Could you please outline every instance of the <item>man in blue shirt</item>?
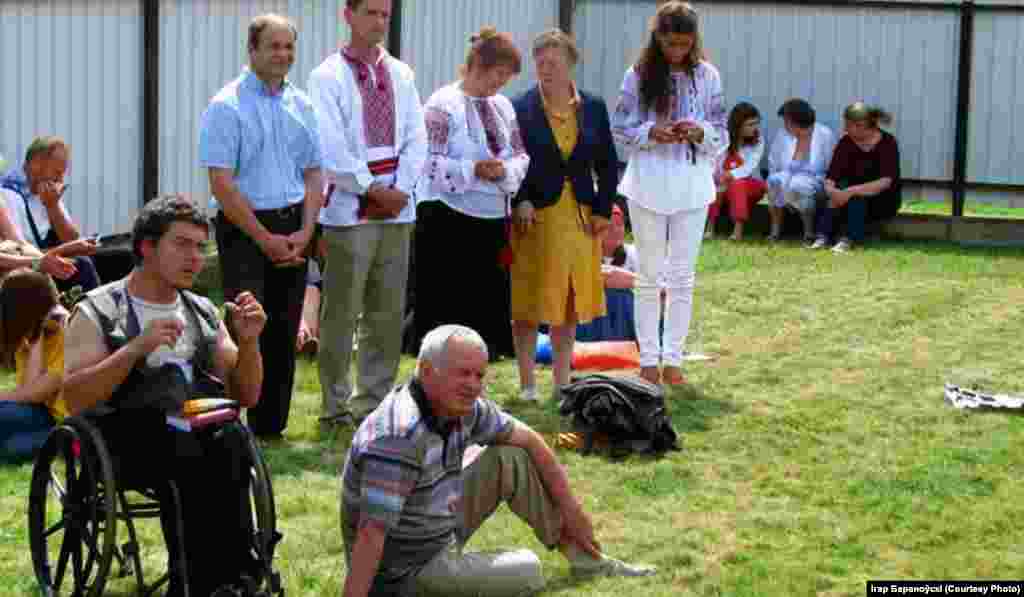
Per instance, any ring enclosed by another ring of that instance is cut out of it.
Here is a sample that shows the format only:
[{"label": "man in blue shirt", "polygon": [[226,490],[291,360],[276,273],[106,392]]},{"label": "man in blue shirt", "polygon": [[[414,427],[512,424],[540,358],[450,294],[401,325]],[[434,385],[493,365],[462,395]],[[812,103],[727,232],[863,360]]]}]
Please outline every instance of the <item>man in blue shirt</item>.
[{"label": "man in blue shirt", "polygon": [[271,14],[255,17],[248,29],[249,68],[215,95],[202,118],[199,148],[200,164],[209,170],[210,188],[220,207],[216,220],[216,235],[225,296],[234,296],[243,291],[252,291],[270,316],[259,342],[266,362],[274,364],[266,370],[258,406],[249,410],[248,422],[255,435],[279,438],[286,426],[294,379],[296,338],[301,316],[305,284],[307,246],[311,243],[321,203],[321,156],[315,116],[309,98],[285,78],[295,60],[297,30],[286,17]]}]

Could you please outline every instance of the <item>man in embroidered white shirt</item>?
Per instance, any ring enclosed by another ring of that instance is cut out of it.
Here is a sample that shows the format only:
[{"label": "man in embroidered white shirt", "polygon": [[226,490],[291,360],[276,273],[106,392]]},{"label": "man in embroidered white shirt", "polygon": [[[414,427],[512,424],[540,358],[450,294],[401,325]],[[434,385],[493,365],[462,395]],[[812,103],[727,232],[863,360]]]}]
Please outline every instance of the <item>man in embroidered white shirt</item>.
[{"label": "man in embroidered white shirt", "polygon": [[[412,193],[427,157],[427,140],[422,108],[411,68],[388,54],[381,44],[389,30],[392,0],[346,0],[343,15],[351,30],[351,43],[328,58],[310,74],[309,91],[319,122],[327,189],[325,203],[319,218],[326,243],[326,266],[323,279],[319,368],[323,397],[320,427],[328,428],[362,419],[384,399],[393,385],[400,357],[401,333],[415,205]],[[353,334],[360,314],[358,374],[354,391],[349,381]]]}]

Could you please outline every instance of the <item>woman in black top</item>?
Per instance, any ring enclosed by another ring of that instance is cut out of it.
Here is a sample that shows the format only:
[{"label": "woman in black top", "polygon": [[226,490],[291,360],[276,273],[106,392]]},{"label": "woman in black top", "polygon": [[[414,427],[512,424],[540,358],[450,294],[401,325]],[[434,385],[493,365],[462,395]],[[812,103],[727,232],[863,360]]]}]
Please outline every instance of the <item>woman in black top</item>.
[{"label": "woman in black top", "polygon": [[889,125],[893,117],[881,108],[858,102],[848,106],[844,112],[845,135],[836,146],[825,183],[828,201],[818,208],[818,236],[811,248],[826,248],[837,223],[846,225],[846,235],[841,235],[832,250],[837,253],[847,252],[852,247],[864,242],[866,224],[890,219],[899,211],[901,203],[900,162],[898,145],[894,136],[880,129],[879,124]]}]

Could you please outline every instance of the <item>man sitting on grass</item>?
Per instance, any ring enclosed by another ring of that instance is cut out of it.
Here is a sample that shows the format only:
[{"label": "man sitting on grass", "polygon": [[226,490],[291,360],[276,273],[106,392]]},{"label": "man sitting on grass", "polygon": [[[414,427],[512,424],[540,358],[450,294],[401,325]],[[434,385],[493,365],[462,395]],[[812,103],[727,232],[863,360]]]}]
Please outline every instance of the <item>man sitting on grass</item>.
[{"label": "man sitting on grass", "polygon": [[[539,591],[544,585],[538,557],[529,550],[492,553],[466,553],[462,549],[482,523],[503,503],[532,528],[537,538],[550,549],[558,548],[568,560],[575,575],[649,576],[654,568],[632,565],[603,556],[590,519],[571,491],[566,473],[538,432],[503,412],[491,401],[481,397],[489,355],[480,334],[464,326],[444,325],[429,332],[423,340],[414,377],[407,385],[397,388],[363,421],[352,441],[343,475],[342,526],[348,572],[344,588],[345,597],[382,596],[514,596]],[[491,447],[478,451],[477,444]]]}]

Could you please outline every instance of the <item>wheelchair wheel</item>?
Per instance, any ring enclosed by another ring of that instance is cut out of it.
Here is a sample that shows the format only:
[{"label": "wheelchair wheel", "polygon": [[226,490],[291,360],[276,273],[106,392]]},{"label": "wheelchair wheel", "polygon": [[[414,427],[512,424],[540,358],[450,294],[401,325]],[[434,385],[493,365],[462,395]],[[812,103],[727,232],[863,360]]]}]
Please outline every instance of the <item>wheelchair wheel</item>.
[{"label": "wheelchair wheel", "polygon": [[115,485],[111,461],[96,431],[86,424],[69,420],[52,431],[37,457],[32,474],[28,515],[30,546],[35,574],[43,595],[49,597],[68,595],[75,597],[97,597],[102,595],[113,556],[115,541]]},{"label": "wheelchair wheel", "polygon": [[243,427],[250,466],[250,505],[253,518],[253,554],[260,568],[261,579],[254,579],[260,585],[264,585],[269,595],[283,595],[279,576],[272,567],[275,548],[281,537],[276,526],[276,513],[270,471],[258,448],[255,438],[248,429]]}]

